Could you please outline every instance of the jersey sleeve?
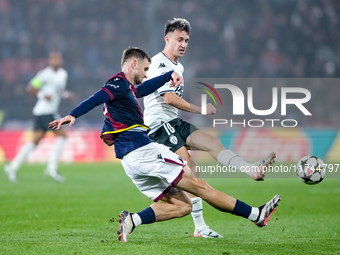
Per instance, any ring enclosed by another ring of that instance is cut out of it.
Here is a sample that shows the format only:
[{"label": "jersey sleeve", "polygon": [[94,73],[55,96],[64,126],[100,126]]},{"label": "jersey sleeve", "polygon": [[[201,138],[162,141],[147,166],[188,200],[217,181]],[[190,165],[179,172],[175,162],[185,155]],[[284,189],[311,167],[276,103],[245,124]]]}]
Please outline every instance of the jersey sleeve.
[{"label": "jersey sleeve", "polygon": [[[168,67],[163,61],[162,63],[162,59],[152,59],[152,63],[150,64],[148,73],[147,74],[147,78],[150,79],[164,74],[170,71],[174,71],[173,70],[170,66]],[[175,92],[175,88],[170,86],[170,82],[166,82],[163,86],[157,89],[157,92],[161,95],[168,92]]]},{"label": "jersey sleeve", "polygon": [[126,92],[127,88],[126,83],[122,78],[115,78],[111,79],[107,82],[105,84],[102,88],[101,90],[108,94],[110,97],[111,102],[114,99],[118,99],[122,97],[123,97]]},{"label": "jersey sleeve", "polygon": [[33,87],[38,90],[42,87],[45,81],[45,77],[44,70],[42,70],[38,72],[35,77],[31,79],[30,83],[32,86]]},{"label": "jersey sleeve", "polygon": [[134,92],[137,98],[146,96],[158,89],[158,88],[162,86],[171,79],[171,74],[172,76],[173,71],[171,71],[164,74],[153,78],[143,82],[142,84],[136,87],[134,87]]},{"label": "jersey sleeve", "polygon": [[103,90],[99,90],[99,91],[88,98],[82,102],[74,109],[68,114],[72,116],[73,116],[76,118],[77,118],[85,114],[97,106],[106,102],[110,100],[109,96]]},{"label": "jersey sleeve", "polygon": [[170,84],[170,82],[166,82],[163,86],[158,89],[157,88],[157,92],[161,95],[166,94],[164,93],[174,92],[174,93],[176,92],[176,88],[175,87],[171,87]]}]

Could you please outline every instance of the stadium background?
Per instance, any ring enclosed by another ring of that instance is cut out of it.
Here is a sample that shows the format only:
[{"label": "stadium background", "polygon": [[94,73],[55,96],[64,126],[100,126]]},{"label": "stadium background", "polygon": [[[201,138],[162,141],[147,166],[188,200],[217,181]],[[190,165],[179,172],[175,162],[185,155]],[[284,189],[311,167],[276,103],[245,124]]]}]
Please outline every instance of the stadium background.
[{"label": "stadium background", "polygon": [[[279,77],[300,78],[340,78],[340,72],[340,2],[336,0],[269,0],[253,1],[241,0],[215,1],[209,0],[195,1],[181,0],[166,1],[150,0],[146,1],[130,0],[84,0],[33,0],[21,1],[0,0],[0,162],[9,161],[24,141],[29,140],[32,115],[31,111],[36,99],[25,93],[25,86],[38,70],[46,66],[46,58],[49,51],[55,49],[62,50],[64,57],[64,67],[69,73],[68,89],[77,93],[74,101],[63,101],[59,113],[65,115],[82,100],[99,89],[107,78],[119,71],[121,52],[128,46],[139,46],[153,55],[163,49],[163,28],[166,21],[174,17],[184,17],[191,22],[192,32],[188,49],[185,56],[181,60],[185,68],[185,79],[188,86],[193,77],[240,77],[275,78]],[[280,144],[277,150],[278,155],[285,155],[281,161],[296,161],[299,156],[316,153],[315,149],[322,147],[317,155],[333,162],[339,162],[340,148],[340,136],[338,132],[340,124],[338,89],[318,88],[311,87],[311,93],[324,103],[333,104],[335,110],[326,114],[316,122],[295,131],[289,140],[283,130],[265,130],[256,136],[265,139],[258,151],[273,144]],[[82,161],[114,161],[112,150],[99,140],[99,133],[102,123],[101,109],[99,107],[77,121],[76,128],[69,132],[69,139],[60,160],[65,162]],[[55,137],[49,134],[29,158],[29,162],[44,162]],[[239,153],[238,148],[251,144],[250,140],[240,139],[252,134],[249,130],[241,130],[242,135],[236,136],[233,145],[226,141],[226,145]],[[327,143],[319,137],[328,133]],[[190,119],[190,114],[183,114],[185,119]],[[187,86],[185,92],[185,98],[189,95]]]}]

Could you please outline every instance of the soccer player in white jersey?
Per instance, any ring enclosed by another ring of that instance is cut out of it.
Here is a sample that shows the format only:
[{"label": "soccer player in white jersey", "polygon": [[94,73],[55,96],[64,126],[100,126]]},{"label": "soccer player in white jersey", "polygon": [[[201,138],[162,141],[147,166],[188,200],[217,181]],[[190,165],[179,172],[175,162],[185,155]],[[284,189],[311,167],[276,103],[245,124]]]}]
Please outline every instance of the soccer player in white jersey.
[{"label": "soccer player in white jersey", "polygon": [[[178,118],[178,110],[201,114],[201,108],[186,101],[182,98],[184,85],[183,83],[175,89],[167,83],[153,93],[144,98],[144,116],[145,124],[151,128],[149,135],[153,141],[166,145],[174,152],[179,155],[190,164],[191,169],[195,169],[194,162],[190,159],[190,155],[187,149],[192,149],[206,151],[223,166],[231,166],[241,170],[241,166],[247,166],[255,171],[246,172],[255,180],[263,180],[264,174],[264,170],[269,164],[274,163],[275,153],[271,153],[266,157],[255,163],[249,163],[245,161],[239,156],[230,150],[227,150],[216,137],[202,131],[193,125]],[[178,59],[184,56],[189,40],[191,27],[187,20],[179,18],[175,18],[166,23],[165,28],[165,45],[164,50],[153,57],[147,76],[150,79],[173,69],[183,77],[184,68]],[[216,232],[210,229],[205,223],[202,210],[203,210],[201,198],[188,194],[192,201],[193,205],[192,215],[195,225],[194,237],[223,237]],[[216,110],[212,104],[207,104],[207,114],[215,114]]]},{"label": "soccer player in white jersey", "polygon": [[[39,143],[48,129],[48,123],[59,117],[57,113],[61,98],[73,98],[73,93],[65,90],[68,74],[61,66],[63,61],[61,53],[56,51],[54,51],[49,53],[49,66],[42,70],[40,70],[27,86],[27,92],[37,97],[37,101],[33,109],[34,119],[33,136],[32,140],[24,144],[11,162],[7,165],[5,165],[4,169],[10,181],[16,182],[17,178],[16,174],[21,164],[25,161],[29,154]],[[66,139],[66,132],[62,129],[60,129],[55,131],[55,132],[58,137],[49,158],[45,173],[58,182],[63,182],[64,178],[57,172],[59,156]]]}]

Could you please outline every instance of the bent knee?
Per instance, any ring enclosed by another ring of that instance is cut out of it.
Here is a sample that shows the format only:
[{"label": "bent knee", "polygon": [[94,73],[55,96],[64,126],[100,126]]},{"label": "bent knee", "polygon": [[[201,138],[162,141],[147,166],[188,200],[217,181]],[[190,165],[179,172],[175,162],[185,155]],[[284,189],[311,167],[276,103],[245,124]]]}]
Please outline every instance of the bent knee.
[{"label": "bent knee", "polygon": [[183,217],[191,213],[192,211],[192,203],[190,202],[186,203],[182,203],[179,205],[178,206],[178,218]]}]

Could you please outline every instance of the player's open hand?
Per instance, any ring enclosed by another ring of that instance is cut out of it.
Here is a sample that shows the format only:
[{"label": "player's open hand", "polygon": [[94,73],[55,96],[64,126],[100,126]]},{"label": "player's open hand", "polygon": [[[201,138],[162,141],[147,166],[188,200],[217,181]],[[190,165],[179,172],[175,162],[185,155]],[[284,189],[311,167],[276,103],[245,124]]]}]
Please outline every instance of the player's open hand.
[{"label": "player's open hand", "polygon": [[207,106],[207,115],[212,115],[216,114],[216,108],[210,103],[208,103]]},{"label": "player's open hand", "polygon": [[171,76],[170,85],[171,87],[175,87],[175,88],[181,84],[183,80],[183,79],[178,73],[174,72],[173,72]]},{"label": "player's open hand", "polygon": [[74,117],[70,115],[69,115],[65,117],[57,120],[55,120],[49,123],[49,128],[56,130],[58,130],[61,126],[61,125],[69,123],[69,127],[72,127],[75,121],[75,117]]}]

